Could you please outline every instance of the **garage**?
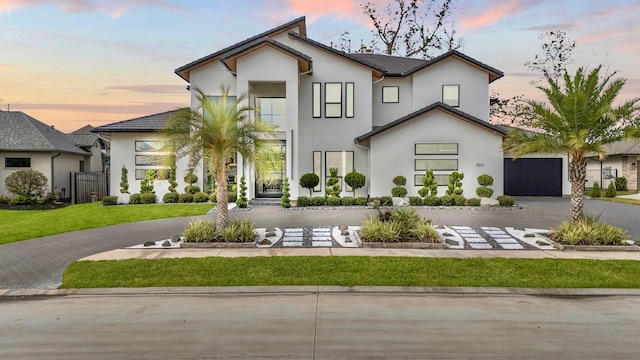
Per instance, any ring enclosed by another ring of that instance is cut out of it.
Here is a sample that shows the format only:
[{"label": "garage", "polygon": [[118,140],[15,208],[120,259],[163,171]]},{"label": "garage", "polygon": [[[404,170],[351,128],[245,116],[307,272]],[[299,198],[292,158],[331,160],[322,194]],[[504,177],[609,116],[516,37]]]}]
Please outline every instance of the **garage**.
[{"label": "garage", "polygon": [[563,160],[560,158],[521,158],[514,161],[512,158],[504,158],[504,193],[508,195],[517,196],[551,196],[562,197],[562,164]]}]

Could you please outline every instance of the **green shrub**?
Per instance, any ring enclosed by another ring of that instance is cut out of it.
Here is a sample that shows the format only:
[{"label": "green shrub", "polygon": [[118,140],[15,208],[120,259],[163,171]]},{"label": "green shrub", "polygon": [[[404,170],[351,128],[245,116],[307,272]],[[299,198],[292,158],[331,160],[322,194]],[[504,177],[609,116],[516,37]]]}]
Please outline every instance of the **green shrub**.
[{"label": "green shrub", "polygon": [[490,198],[493,195],[494,191],[494,190],[488,187],[478,187],[476,190],[476,195],[480,197]]},{"label": "green shrub", "polygon": [[411,208],[400,208],[395,210],[391,214],[391,220],[399,224],[401,229],[400,234],[402,238],[406,237],[410,229],[414,227],[416,223],[420,222],[421,220],[420,216],[417,214],[415,209]]},{"label": "green shrub", "polygon": [[477,180],[479,185],[482,186],[492,186],[494,182],[494,181],[493,177],[487,174],[483,174],[479,176],[478,176]]},{"label": "green shrub", "polygon": [[448,187],[446,191],[446,195],[452,196],[453,195],[463,195],[462,184],[463,186],[462,181],[464,178],[464,174],[456,171],[453,171],[450,176],[449,178],[449,182]]},{"label": "green shrub", "polygon": [[423,204],[427,206],[438,206],[442,205],[442,202],[440,197],[434,196],[428,196],[423,199]]},{"label": "green shrub", "polygon": [[430,222],[426,221],[420,221],[415,224],[413,228],[409,230],[412,240],[422,242],[439,242],[439,235],[436,229],[432,226]]},{"label": "green shrub", "polygon": [[616,177],[615,180],[615,187],[617,191],[627,191],[627,181],[626,177]]},{"label": "green shrub", "polygon": [[355,198],[343,197],[345,198],[341,198],[341,205],[344,206],[350,206],[354,204],[355,200]]},{"label": "green shrub", "polygon": [[213,192],[209,195],[209,201],[212,203],[216,203],[217,201],[216,193],[215,191]]},{"label": "green shrub", "polygon": [[358,206],[364,206],[368,205],[367,202],[367,198],[363,197],[358,197],[354,199],[354,204]]},{"label": "green shrub", "polygon": [[233,192],[229,192],[228,195],[228,203],[232,203],[236,202],[237,198],[237,193]]},{"label": "green shrub", "polygon": [[300,207],[307,207],[312,205],[311,198],[304,196],[299,196],[297,200],[297,206]]},{"label": "green shrub", "polygon": [[141,194],[137,193],[133,193],[135,194],[131,194],[129,202],[129,204],[141,204],[142,202],[141,198]]},{"label": "green shrub", "polygon": [[117,205],[117,201],[118,197],[116,196],[104,196],[102,199],[102,204],[105,206],[110,206]]},{"label": "green shrub", "polygon": [[453,195],[454,205],[459,206],[464,206],[466,203],[466,199],[461,195]]},{"label": "green shrub", "polygon": [[162,200],[163,203],[178,203],[179,201],[179,194],[176,192],[171,192],[164,194]]},{"label": "green shrub", "polygon": [[170,155],[170,167],[168,173],[168,181],[169,185],[168,189],[169,193],[176,193],[177,195],[176,189],[178,185],[176,179],[176,170],[177,172],[176,163],[176,158],[174,154]]},{"label": "green shrub", "polygon": [[199,179],[197,175],[193,173],[189,173],[191,174],[188,174],[183,178],[184,182],[188,184],[192,184],[198,182]]},{"label": "green shrub", "polygon": [[157,203],[157,196],[153,193],[143,193],[145,194],[140,194],[140,200],[142,204],[153,204]]},{"label": "green shrub", "polygon": [[154,193],[154,189],[155,171],[153,170],[147,170],[145,174],[145,177],[141,180],[140,181],[140,192],[141,194],[145,194]]},{"label": "green shrub", "polygon": [[620,245],[623,241],[627,239],[627,233],[622,229],[609,224],[599,223],[588,218],[585,218],[575,223],[567,220],[551,230],[551,237],[560,242],[572,245]]},{"label": "green shrub", "polygon": [[605,193],[605,197],[611,198],[616,197],[617,193],[616,190],[616,186],[612,181],[607,188],[606,192]]},{"label": "green shrub", "polygon": [[471,199],[467,199],[467,204],[468,206],[472,206],[476,207],[481,205],[481,199],[477,198],[469,198]]},{"label": "green shrub", "polygon": [[406,185],[406,178],[400,175],[393,178],[393,182],[395,186],[396,187],[392,188],[391,193],[393,197],[402,197],[406,196],[407,192],[407,189],[403,186]]},{"label": "green shrub", "polygon": [[381,206],[392,206],[393,204],[392,198],[387,196],[383,196],[383,197],[378,198]]},{"label": "green shrub", "polygon": [[205,203],[209,201],[209,197],[206,193],[200,192],[196,192],[198,193],[193,194],[193,202],[198,203]]},{"label": "green shrub", "polygon": [[216,240],[217,236],[215,225],[212,221],[205,219],[201,219],[190,222],[184,230],[182,235],[185,242],[211,242]]},{"label": "green shrub", "polygon": [[15,195],[27,197],[28,199],[33,200],[40,199],[44,197],[48,184],[48,178],[40,172],[32,169],[28,169],[26,170],[20,170],[14,172],[5,178],[5,188],[11,193]]},{"label": "green shrub", "polygon": [[184,193],[179,195],[179,203],[192,203],[193,201],[193,194],[188,193]]},{"label": "green shrub", "polygon": [[601,195],[601,190],[600,186],[598,182],[594,182],[594,184],[591,190],[590,195],[593,198],[599,198]]},{"label": "green shrub", "polygon": [[11,199],[10,202],[11,205],[17,205],[28,204],[32,203],[32,200],[26,196],[24,195],[17,195]]},{"label": "green shrub", "polygon": [[325,193],[327,197],[340,197],[341,191],[340,180],[337,176],[338,172],[338,168],[330,168],[330,177],[326,180],[326,184]]},{"label": "green shrub", "polygon": [[515,201],[513,197],[508,195],[501,195],[503,196],[499,196],[497,199],[499,202],[500,206],[507,206],[509,207],[514,205]]},{"label": "green shrub", "polygon": [[341,206],[342,202],[341,203],[341,198],[332,196],[333,197],[328,197],[326,200],[326,205],[333,206]]},{"label": "green shrub", "polygon": [[290,191],[288,177],[284,177],[282,185],[282,192],[281,201],[280,203],[283,208],[289,208],[291,207],[290,198]]},{"label": "green shrub", "polygon": [[425,171],[425,175],[422,179],[423,186],[418,192],[419,195],[424,198],[429,197],[433,197],[437,196],[438,189],[438,185],[435,179],[432,168]]},{"label": "green shrub", "polygon": [[398,241],[400,229],[398,225],[391,222],[383,222],[376,216],[371,216],[363,221],[359,234],[364,241],[375,242],[393,242]]},{"label": "green shrub", "polygon": [[299,180],[299,184],[300,186],[309,190],[309,198],[313,197],[312,196],[312,191],[320,182],[319,176],[317,174],[313,173],[306,173],[301,176]]},{"label": "green shrub", "polygon": [[453,196],[451,195],[447,195],[440,197],[440,201],[441,205],[446,206],[451,206],[455,205],[455,200]]},{"label": "green shrub", "polygon": [[249,220],[245,219],[238,219],[231,222],[222,230],[220,235],[223,241],[228,242],[240,242],[238,243],[253,242],[256,236],[253,224]]},{"label": "green shrub", "polygon": [[10,200],[11,199],[9,199],[2,195],[0,195],[0,204],[8,204]]},{"label": "green shrub", "polygon": [[120,192],[122,194],[129,194],[128,173],[128,171],[124,165],[123,165],[121,169],[121,173]]},{"label": "green shrub", "polygon": [[322,197],[319,196],[311,198],[311,202],[313,206],[322,206],[326,204],[326,200],[325,197]]},{"label": "green shrub", "polygon": [[353,189],[353,196],[355,199],[355,194],[356,190],[363,187],[366,183],[366,176],[363,174],[353,171],[345,175],[345,183]]},{"label": "green shrub", "polygon": [[246,208],[248,205],[248,200],[246,196],[246,191],[247,189],[246,182],[244,174],[240,179],[240,183],[239,188],[240,186],[239,196],[237,200],[236,201],[236,205],[240,208]]},{"label": "green shrub", "polygon": [[407,181],[405,177],[400,175],[395,177],[394,177],[392,181],[393,181],[394,185],[399,186],[405,186]]},{"label": "green shrub", "polygon": [[194,194],[201,192],[201,188],[199,186],[195,185],[186,185],[184,189],[185,193]]},{"label": "green shrub", "polygon": [[412,206],[421,206],[423,203],[423,201],[421,197],[414,196],[410,196],[412,197],[409,197],[409,204]]}]

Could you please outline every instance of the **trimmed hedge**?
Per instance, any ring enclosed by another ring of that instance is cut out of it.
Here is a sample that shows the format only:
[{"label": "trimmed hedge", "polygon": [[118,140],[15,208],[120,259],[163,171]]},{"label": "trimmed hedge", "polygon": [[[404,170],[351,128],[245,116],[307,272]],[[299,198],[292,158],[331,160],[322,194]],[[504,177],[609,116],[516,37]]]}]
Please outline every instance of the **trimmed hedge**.
[{"label": "trimmed hedge", "polygon": [[106,196],[102,198],[102,204],[105,206],[110,206],[117,205],[117,201],[118,197],[116,196]]}]

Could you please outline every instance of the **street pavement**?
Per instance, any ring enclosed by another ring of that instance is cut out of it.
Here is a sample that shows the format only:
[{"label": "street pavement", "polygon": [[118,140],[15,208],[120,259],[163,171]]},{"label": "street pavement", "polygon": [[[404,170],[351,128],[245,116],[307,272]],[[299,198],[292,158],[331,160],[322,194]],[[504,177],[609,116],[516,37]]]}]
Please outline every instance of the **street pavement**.
[{"label": "street pavement", "polygon": [[[207,216],[156,220],[116,225],[67,233],[7,244],[0,246],[0,289],[55,289],[61,282],[63,272],[72,262],[89,256],[146,242],[167,239],[176,234],[180,234],[186,225],[193,219]],[[546,228],[556,225],[569,216],[569,200],[564,198],[516,198],[517,203],[524,205],[524,209],[513,210],[499,209],[492,210],[482,209],[418,209],[420,214],[438,224],[451,225]],[[377,213],[372,209],[290,210],[277,207],[256,207],[248,211],[230,212],[230,219],[247,218],[258,227],[277,227],[359,225],[363,219]],[[639,207],[634,205],[585,200],[585,211],[594,214],[601,214],[601,220],[627,229],[632,239],[640,239]]]}]

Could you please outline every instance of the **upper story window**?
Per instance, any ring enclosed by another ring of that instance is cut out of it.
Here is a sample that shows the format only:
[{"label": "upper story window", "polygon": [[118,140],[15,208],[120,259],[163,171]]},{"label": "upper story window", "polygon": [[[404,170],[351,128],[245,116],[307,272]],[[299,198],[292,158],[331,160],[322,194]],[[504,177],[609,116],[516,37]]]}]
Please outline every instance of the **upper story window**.
[{"label": "upper story window", "polygon": [[8,157],[6,158],[5,159],[5,168],[30,168],[31,166],[31,158],[24,158]]},{"label": "upper story window", "polygon": [[255,107],[259,112],[260,119],[265,122],[274,125],[276,131],[284,131],[286,126],[286,98],[264,98],[255,98]]},{"label": "upper story window", "polygon": [[321,116],[321,83],[315,81],[312,85],[312,100],[313,98],[312,105],[313,109],[312,110],[312,114],[313,118],[320,118]]},{"label": "upper story window", "polygon": [[164,143],[165,142],[159,141],[143,141],[137,140],[139,141],[135,141],[135,151],[138,152],[159,152],[163,151]]},{"label": "upper story window", "polygon": [[382,89],[382,102],[385,103],[398,103],[399,101],[399,87],[397,86],[383,86]]},{"label": "upper story window", "polygon": [[354,83],[352,82],[347,82],[345,85],[345,117],[349,118],[353,118],[354,116]]},{"label": "upper story window", "polygon": [[458,107],[459,105],[460,85],[442,85],[442,102],[450,106],[454,107]]},{"label": "upper story window", "polygon": [[338,118],[342,117],[342,83],[325,83],[325,118]]}]

